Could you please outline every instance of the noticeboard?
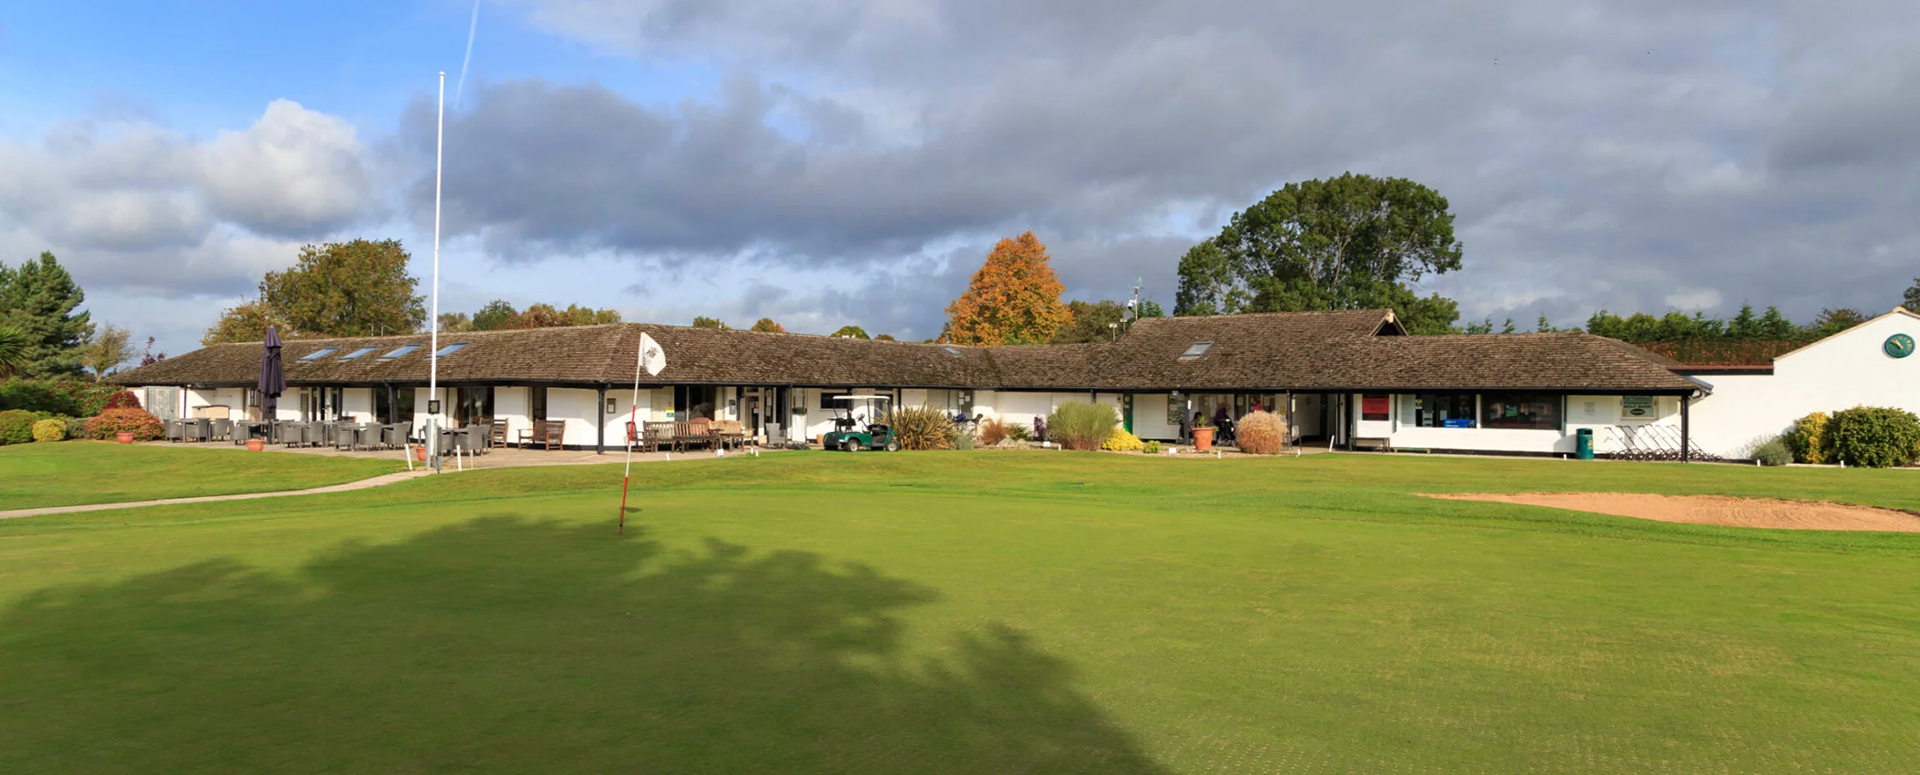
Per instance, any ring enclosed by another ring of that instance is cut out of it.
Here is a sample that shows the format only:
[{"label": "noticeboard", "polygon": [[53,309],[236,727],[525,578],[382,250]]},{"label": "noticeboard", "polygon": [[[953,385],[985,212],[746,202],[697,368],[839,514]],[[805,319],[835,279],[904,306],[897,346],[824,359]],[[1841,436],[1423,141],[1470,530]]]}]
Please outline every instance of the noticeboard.
[{"label": "noticeboard", "polygon": [[1643,395],[1627,395],[1621,397],[1622,405],[1621,420],[1627,422],[1639,421],[1643,422],[1655,420],[1658,416],[1653,396]]}]

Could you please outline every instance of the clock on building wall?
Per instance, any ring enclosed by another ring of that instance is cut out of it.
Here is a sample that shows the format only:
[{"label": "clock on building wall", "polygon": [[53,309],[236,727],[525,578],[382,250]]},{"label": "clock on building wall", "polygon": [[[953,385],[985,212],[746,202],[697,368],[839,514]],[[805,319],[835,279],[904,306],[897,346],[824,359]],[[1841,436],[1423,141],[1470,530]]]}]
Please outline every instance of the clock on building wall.
[{"label": "clock on building wall", "polygon": [[1903,333],[1891,335],[1884,343],[1883,350],[1889,356],[1897,359],[1906,357],[1915,353],[1916,343],[1913,337]]}]

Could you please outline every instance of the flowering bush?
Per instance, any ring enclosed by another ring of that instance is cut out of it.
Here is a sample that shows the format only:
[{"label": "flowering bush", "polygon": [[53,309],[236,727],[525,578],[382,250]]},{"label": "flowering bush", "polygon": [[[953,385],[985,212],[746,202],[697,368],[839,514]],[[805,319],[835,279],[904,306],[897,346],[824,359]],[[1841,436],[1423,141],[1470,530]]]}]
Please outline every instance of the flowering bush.
[{"label": "flowering bush", "polygon": [[32,424],[32,437],[35,442],[53,442],[62,441],[67,438],[67,428],[65,423],[58,419],[45,419]]},{"label": "flowering bush", "polygon": [[120,408],[105,410],[88,422],[87,427],[89,433],[94,439],[111,440],[120,432],[131,432],[135,441],[155,440],[164,437],[165,430],[158,418],[143,409]]},{"label": "flowering bush", "polygon": [[0,444],[16,444],[33,442],[33,425],[41,418],[28,411],[13,409],[0,412]]},{"label": "flowering bush", "polygon": [[1121,427],[1115,427],[1101,446],[1102,450],[1117,451],[1141,451],[1144,445],[1141,440]]},{"label": "flowering bush", "polygon": [[1792,430],[1781,438],[1797,462],[1815,464],[1830,462],[1830,449],[1826,439],[1826,427],[1830,416],[1824,412],[1814,412],[1796,421]]},{"label": "flowering bush", "polygon": [[130,408],[139,409],[144,408],[137,397],[132,391],[121,390],[108,397],[102,409],[109,409]]},{"label": "flowering bush", "polygon": [[1262,411],[1250,413],[1239,420],[1236,426],[1236,438],[1239,450],[1251,454],[1278,454],[1284,446],[1287,435],[1287,428],[1285,420],[1277,414]]}]

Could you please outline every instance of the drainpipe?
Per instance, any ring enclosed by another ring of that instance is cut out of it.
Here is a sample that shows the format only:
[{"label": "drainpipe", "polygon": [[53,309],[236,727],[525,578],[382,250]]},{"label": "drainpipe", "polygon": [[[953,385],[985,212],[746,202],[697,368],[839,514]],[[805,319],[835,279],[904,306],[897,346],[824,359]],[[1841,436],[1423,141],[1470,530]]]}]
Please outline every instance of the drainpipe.
[{"label": "drainpipe", "polygon": [[596,454],[605,454],[605,433],[606,405],[605,401],[607,388],[604,383],[598,386],[598,394],[596,403],[598,418],[596,440]]}]

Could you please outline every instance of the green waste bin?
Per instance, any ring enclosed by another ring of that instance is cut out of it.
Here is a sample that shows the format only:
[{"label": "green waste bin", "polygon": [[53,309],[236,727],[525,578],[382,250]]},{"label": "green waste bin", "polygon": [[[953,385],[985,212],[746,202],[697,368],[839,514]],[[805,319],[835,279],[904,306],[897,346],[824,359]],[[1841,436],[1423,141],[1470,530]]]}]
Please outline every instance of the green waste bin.
[{"label": "green waste bin", "polygon": [[1576,458],[1580,460],[1594,460],[1593,443],[1593,431],[1589,428],[1579,428],[1576,435],[1577,444],[1576,449]]}]

